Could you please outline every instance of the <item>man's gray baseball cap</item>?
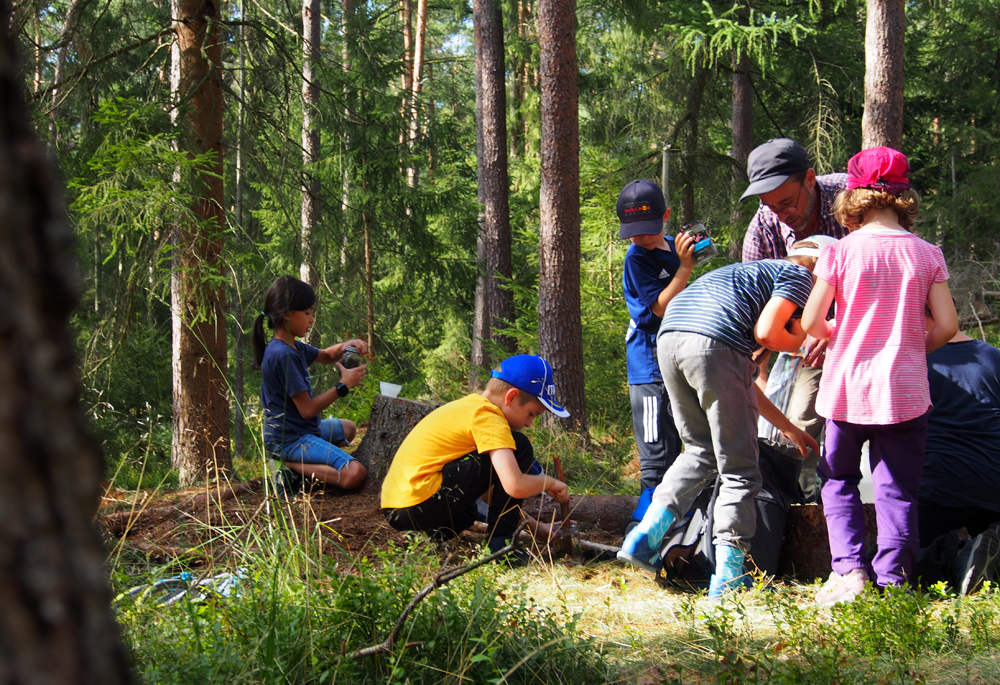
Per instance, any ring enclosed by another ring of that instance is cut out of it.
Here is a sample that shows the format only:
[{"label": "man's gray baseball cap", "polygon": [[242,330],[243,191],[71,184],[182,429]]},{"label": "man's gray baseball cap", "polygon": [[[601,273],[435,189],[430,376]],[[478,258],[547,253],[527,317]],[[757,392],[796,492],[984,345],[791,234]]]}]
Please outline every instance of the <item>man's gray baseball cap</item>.
[{"label": "man's gray baseball cap", "polygon": [[811,166],[806,150],[794,140],[787,138],[770,139],[754,149],[749,155],[747,170],[750,184],[740,198],[741,202],[750,196],[770,192],[782,185],[790,176],[807,171]]}]

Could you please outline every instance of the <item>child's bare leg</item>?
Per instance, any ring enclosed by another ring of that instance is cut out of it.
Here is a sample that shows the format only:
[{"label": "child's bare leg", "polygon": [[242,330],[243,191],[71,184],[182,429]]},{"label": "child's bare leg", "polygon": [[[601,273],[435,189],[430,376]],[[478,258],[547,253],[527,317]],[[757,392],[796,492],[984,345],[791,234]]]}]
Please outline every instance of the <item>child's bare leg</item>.
[{"label": "child's bare leg", "polygon": [[352,460],[339,470],[329,466],[320,464],[310,464],[298,462],[284,462],[285,466],[303,475],[308,476],[328,484],[336,485],[345,490],[352,490],[361,486],[366,480],[367,472],[364,466],[356,460]]},{"label": "child's bare leg", "polygon": [[349,420],[341,419],[341,423],[344,434],[344,441],[348,446],[353,440],[357,433],[357,427],[355,423]]}]

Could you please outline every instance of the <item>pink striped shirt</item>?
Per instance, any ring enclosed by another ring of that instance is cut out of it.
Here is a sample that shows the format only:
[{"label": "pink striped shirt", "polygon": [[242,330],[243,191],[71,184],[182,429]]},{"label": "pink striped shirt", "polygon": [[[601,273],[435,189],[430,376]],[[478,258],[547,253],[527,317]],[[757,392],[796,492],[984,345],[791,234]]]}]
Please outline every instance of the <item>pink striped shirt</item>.
[{"label": "pink striped shirt", "polygon": [[926,363],[924,307],[932,283],[948,281],[948,272],[941,249],[905,231],[872,226],[859,229],[824,250],[815,269],[815,275],[835,288],[836,322],[828,350],[816,405],[817,411],[823,417],[862,425],[886,425],[904,422],[925,414],[931,407]]}]

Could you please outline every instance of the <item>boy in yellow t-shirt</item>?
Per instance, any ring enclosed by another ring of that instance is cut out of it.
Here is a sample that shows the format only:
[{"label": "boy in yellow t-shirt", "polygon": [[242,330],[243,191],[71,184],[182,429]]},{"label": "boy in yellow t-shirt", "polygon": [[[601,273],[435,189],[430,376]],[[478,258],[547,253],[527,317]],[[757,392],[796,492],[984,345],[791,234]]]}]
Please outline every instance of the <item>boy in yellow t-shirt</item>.
[{"label": "boy in yellow t-shirt", "polygon": [[[478,499],[492,489],[487,519],[490,549],[494,551],[506,544],[521,521],[520,502],[543,491],[561,503],[569,501],[567,484],[548,476],[528,473],[535,461],[531,443],[519,430],[529,425],[533,419],[547,409],[559,417],[566,417],[570,414],[554,400],[555,391],[551,366],[537,355],[517,355],[502,362],[481,394],[472,394],[439,407],[417,424],[397,450],[382,486],[381,505],[388,523],[397,530],[422,530],[439,542],[452,538],[476,521]],[[529,527],[536,533],[548,533],[529,519]]]}]

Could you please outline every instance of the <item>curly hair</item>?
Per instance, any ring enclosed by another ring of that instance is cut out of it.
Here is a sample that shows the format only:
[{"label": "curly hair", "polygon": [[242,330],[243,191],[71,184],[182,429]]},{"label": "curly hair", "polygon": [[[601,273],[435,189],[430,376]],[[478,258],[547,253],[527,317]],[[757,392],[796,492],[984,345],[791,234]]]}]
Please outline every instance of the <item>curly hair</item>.
[{"label": "curly hair", "polygon": [[863,188],[856,188],[839,192],[834,203],[834,219],[851,231],[861,227],[865,213],[873,210],[890,209],[895,211],[900,226],[908,230],[912,227],[918,214],[919,197],[912,189],[906,189],[897,196],[883,191]]}]

